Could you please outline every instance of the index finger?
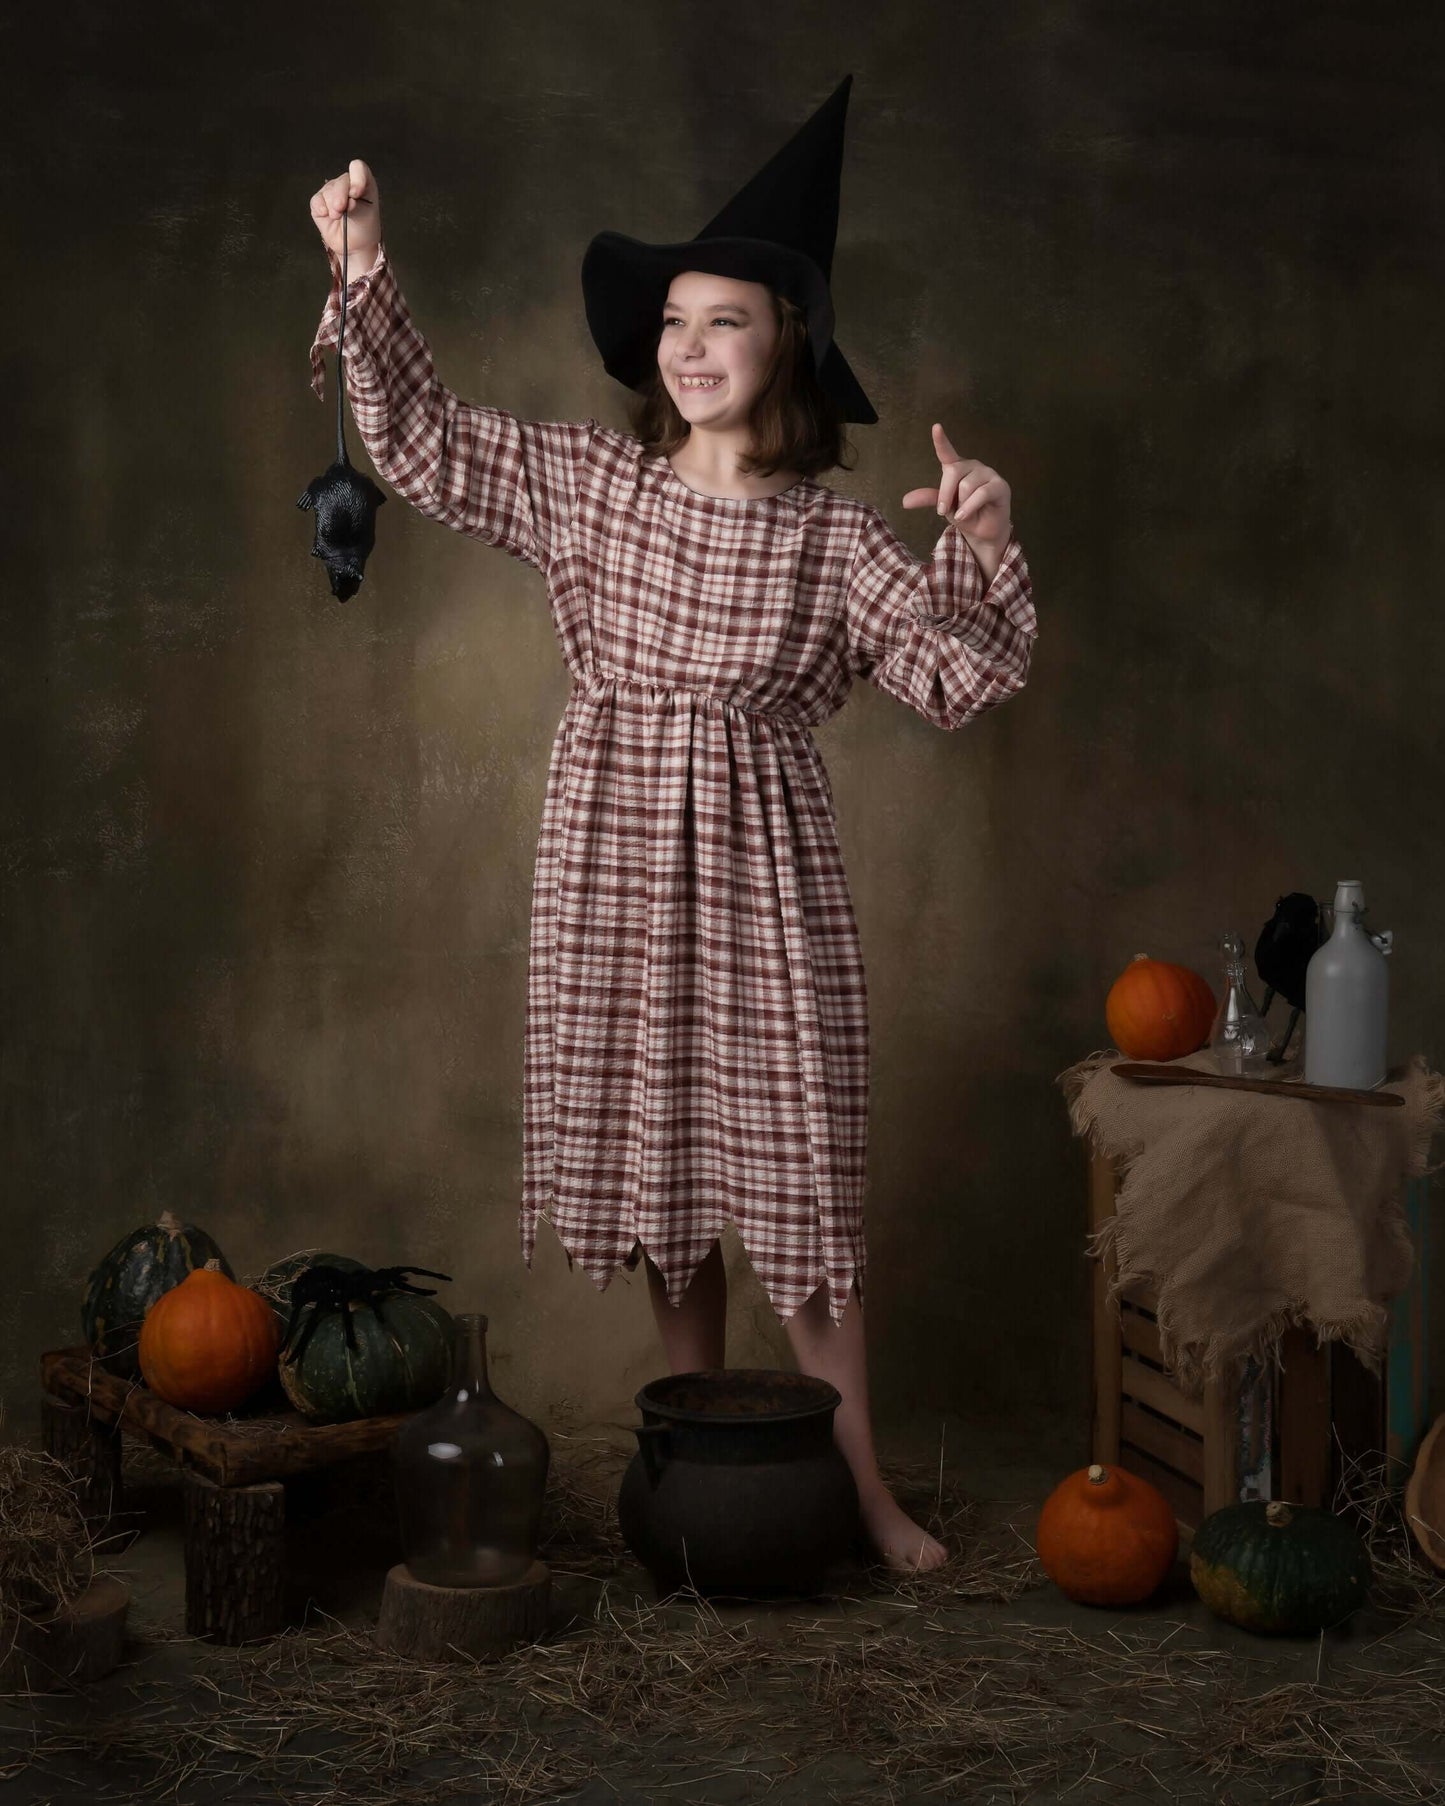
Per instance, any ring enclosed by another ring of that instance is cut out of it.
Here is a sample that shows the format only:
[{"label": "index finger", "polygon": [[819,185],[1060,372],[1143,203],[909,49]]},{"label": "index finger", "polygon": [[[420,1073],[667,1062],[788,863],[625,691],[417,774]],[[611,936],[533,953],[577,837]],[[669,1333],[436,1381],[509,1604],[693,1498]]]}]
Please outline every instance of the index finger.
[{"label": "index finger", "polygon": [[945,462],[959,461],[959,455],[952,445],[941,423],[935,423],[933,427],[933,434],[936,449],[941,460]]}]

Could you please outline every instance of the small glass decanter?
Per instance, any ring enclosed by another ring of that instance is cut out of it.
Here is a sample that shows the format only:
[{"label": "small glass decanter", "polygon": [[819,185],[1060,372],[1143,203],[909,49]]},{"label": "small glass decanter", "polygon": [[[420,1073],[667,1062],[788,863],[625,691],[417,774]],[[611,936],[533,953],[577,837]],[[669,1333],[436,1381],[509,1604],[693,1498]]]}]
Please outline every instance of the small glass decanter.
[{"label": "small glass decanter", "polygon": [[488,1380],[486,1352],[487,1317],[465,1313],[454,1318],[453,1368],[448,1390],[437,1403],[412,1417],[400,1430],[392,1452],[405,1564],[419,1582],[442,1587],[503,1586],[524,1577],[536,1557],[539,1523],[549,1462],[549,1447],[543,1431],[495,1397]]},{"label": "small glass decanter", "polygon": [[1224,955],[1225,977],[1224,996],[1211,1029],[1210,1048],[1217,1070],[1225,1076],[1266,1077],[1271,1072],[1266,1059],[1271,1048],[1268,1026],[1249,993],[1246,976],[1244,944],[1237,934],[1230,932],[1222,936],[1220,944]]}]

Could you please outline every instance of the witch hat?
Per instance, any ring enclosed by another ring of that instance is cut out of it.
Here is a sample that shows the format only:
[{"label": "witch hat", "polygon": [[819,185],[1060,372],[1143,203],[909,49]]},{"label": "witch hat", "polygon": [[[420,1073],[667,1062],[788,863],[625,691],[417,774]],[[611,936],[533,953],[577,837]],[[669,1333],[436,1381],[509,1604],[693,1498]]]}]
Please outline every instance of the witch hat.
[{"label": "witch hat", "polygon": [[833,338],[834,314],[829,282],[838,221],[841,163],[851,73],[769,162],[690,240],[658,246],[606,230],[594,236],[583,258],[582,281],[587,321],[608,373],[633,390],[642,390],[654,375],[663,308],[672,276],[687,269],[764,283],[802,308],[819,384],[838,403],[845,421],[872,425],[878,417]]}]

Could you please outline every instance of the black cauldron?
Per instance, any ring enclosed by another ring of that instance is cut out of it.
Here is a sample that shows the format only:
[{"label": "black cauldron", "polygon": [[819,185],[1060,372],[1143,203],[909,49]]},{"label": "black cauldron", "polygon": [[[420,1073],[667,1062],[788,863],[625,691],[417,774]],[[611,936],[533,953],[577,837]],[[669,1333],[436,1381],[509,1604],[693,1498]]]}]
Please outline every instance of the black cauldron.
[{"label": "black cauldron", "polygon": [[852,1476],[833,1440],[833,1417],[841,1396],[827,1381],[787,1371],[739,1369],[692,1372],[655,1380],[635,1396],[644,1421],[636,1430],[640,1446],[623,1479],[617,1508],[621,1533],[662,1594],[686,1587],[708,1594],[816,1593],[829,1567],[851,1552],[858,1532],[858,1500]]}]

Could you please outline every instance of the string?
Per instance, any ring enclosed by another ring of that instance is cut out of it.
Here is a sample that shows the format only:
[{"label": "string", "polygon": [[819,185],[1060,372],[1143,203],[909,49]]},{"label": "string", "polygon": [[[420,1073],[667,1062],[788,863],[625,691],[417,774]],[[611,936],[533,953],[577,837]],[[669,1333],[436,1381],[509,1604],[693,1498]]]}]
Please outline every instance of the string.
[{"label": "string", "polygon": [[347,306],[348,262],[348,212],[342,215],[343,232],[341,281],[342,285],[340,315],[337,344],[337,362],[336,371],[338,460],[343,463],[349,462],[347,455],[344,436],[344,415],[343,394],[344,380],[342,359]]}]

